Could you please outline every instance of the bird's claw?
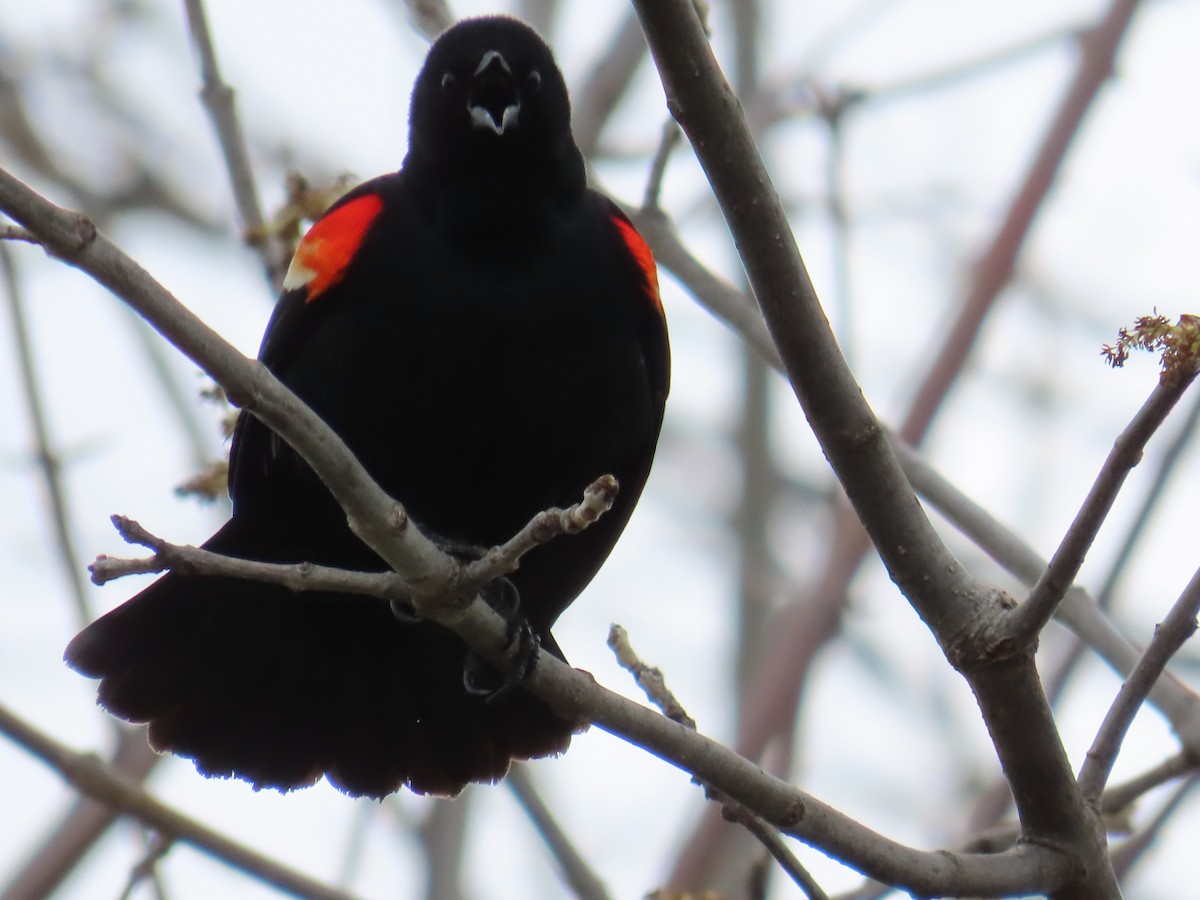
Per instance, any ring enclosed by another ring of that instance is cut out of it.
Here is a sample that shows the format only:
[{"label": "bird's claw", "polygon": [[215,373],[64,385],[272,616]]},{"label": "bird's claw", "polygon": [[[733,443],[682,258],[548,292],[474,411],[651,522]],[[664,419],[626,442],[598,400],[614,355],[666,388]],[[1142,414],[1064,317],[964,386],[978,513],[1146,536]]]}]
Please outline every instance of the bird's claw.
[{"label": "bird's claw", "polygon": [[464,660],[463,679],[467,693],[491,699],[501,695],[532,674],[536,666],[540,650],[540,640],[527,619],[519,614],[519,594],[507,578],[498,578],[483,589],[482,594],[486,602],[506,620],[506,638],[504,650],[509,656],[510,666],[502,672],[473,651],[469,652]]}]

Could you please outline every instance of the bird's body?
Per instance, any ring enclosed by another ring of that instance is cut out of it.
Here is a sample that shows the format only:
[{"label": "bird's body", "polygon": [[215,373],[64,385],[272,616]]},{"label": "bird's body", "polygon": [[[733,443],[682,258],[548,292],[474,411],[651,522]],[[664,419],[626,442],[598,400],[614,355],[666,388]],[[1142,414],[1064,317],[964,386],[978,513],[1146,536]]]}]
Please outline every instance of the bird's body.
[{"label": "bird's body", "polygon": [[[596,476],[613,473],[621,486],[614,508],[586,531],[535,549],[511,576],[523,616],[548,650],[560,655],[548,629],[602,565],[630,515],[649,470],[668,386],[668,352],[652,259],[630,224],[608,200],[585,188],[582,162],[570,136],[566,90],[545,44],[516,20],[493,18],[462,22],[436,42],[414,89],[410,149],[401,172],[372,180],[348,193],[315,224],[297,251],[259,354],[264,363],[333,427],[374,477],[432,537],[459,551],[501,544],[543,508],[573,504]],[[405,621],[376,598],[290,591],[270,584],[170,574],[78,635],[66,652],[70,664],[101,681],[99,701],[118,716],[148,723],[153,744],[194,758],[201,771],[285,789],[311,783],[323,774],[348,793],[380,796],[405,784],[419,792],[455,793],[468,781],[496,780],[512,760],[562,752],[576,727],[520,688],[482,697],[464,688],[465,644],[437,624]],[[234,517],[204,547],[228,555],[274,562],[308,561],[370,572],[385,565],[348,531],[344,514],[304,462],[263,424],[243,413],[235,432],[229,471]]]}]

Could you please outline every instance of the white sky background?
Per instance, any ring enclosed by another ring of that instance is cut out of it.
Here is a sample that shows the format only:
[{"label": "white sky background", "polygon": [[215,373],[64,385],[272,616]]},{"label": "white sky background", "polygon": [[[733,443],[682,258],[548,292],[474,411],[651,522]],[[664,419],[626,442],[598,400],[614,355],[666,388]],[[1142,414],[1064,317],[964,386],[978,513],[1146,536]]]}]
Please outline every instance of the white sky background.
[{"label": "white sky background", "polygon": [[[1123,47],[1118,74],[1094,108],[1020,262],[1019,281],[1007,291],[930,439],[931,458],[945,475],[1049,556],[1115,437],[1149,393],[1157,376],[1148,357],[1114,373],[1099,358],[1100,345],[1153,306],[1172,318],[1195,309],[1200,196],[1199,3],[1148,2]],[[798,204],[796,238],[834,322],[850,324],[843,336],[868,399],[885,419],[896,421],[951,318],[974,251],[989,237],[1075,67],[1075,48],[1065,40],[983,76],[865,108],[847,121],[847,185],[853,233],[849,306],[834,299],[829,221],[822,211],[826,141],[821,126],[803,119],[777,129],[765,145],[781,193]],[[554,630],[569,659],[613,689],[638,697],[603,645],[609,622],[625,624],[643,657],[658,665],[706,734],[729,739],[732,710],[726,687],[733,641],[733,550],[723,524],[736,496],[737,467],[728,440],[740,392],[735,341],[665,278],[675,363],[666,445],[639,511],[611,562]],[[822,658],[810,686],[796,771],[799,785],[897,839],[929,847],[961,837],[960,778],[991,780],[996,766],[971,696],[877,564],[859,578],[844,641]],[[201,542],[221,517],[171,494],[194,466],[118,301],[34,248],[15,245],[54,438],[71,458],[66,474],[80,556],[126,552],[106,517],[120,511],[176,542]],[[225,79],[236,88],[242,121],[257,144],[295,147],[296,163],[366,177],[397,168],[404,154],[408,93],[425,49],[392,4],[374,0],[209,0],[209,15]],[[247,352],[254,353],[271,305],[257,261],[239,242],[224,168],[202,106],[180,3],[148,0],[155,22],[114,42],[103,72],[162,128],[152,151],[170,180],[204,205],[223,231],[205,237],[160,219],[124,217],[108,233],[199,315]],[[95,686],[61,664],[61,650],[77,629],[35,469],[8,318],[0,315],[0,622],[0,701],[72,747],[107,749],[113,733],[93,704]],[[882,87],[1063,27],[1091,23],[1105,4],[1080,0],[777,3],[768,5],[763,78],[783,80],[815,65],[823,82]],[[638,897],[659,883],[703,801],[683,773],[595,729],[562,758],[532,767],[548,800],[617,897]],[[156,795],[269,854],[327,881],[336,880],[357,804],[325,785],[287,796],[199,778],[187,761],[167,760],[150,781]],[[30,83],[30,110],[75,168],[100,185],[123,174],[113,169],[111,112],[83,107],[46,64],[47,48],[83,50],[94,23],[94,2],[0,3],[0,54],[15,54]],[[1195,454],[1186,459],[1127,579],[1117,615],[1143,642],[1196,568]],[[561,887],[510,792],[502,787],[475,789],[469,888],[481,899],[560,897]],[[72,797],[55,774],[0,739],[0,885]],[[621,198],[637,200],[666,109],[649,63],[603,142],[628,158],[599,164],[598,177]],[[695,164],[681,151],[668,172],[663,202],[701,258],[736,281],[736,261]],[[423,870],[383,809],[377,809],[355,891],[372,897],[413,895]],[[577,86],[626,8],[614,0],[567,3],[553,41],[570,85]],[[173,897],[271,896],[275,893],[180,845],[161,866]],[[1078,766],[1118,684],[1098,664],[1075,680],[1060,720],[1069,754]],[[1194,810],[1182,815],[1140,870],[1128,896],[1175,898],[1200,820]],[[61,896],[116,897],[140,851],[128,825],[116,828]],[[791,394],[779,385],[774,439],[785,471],[826,484],[824,465]],[[1113,778],[1119,782],[1176,751],[1163,720],[1152,712],[1139,716]],[[786,571],[803,575],[820,565],[819,523],[781,521],[774,536]],[[1147,480],[1135,472],[1081,579],[1099,578]],[[255,159],[265,208],[279,206],[286,161]],[[801,853],[828,891],[857,884],[856,877],[811,851]],[[95,610],[111,608],[145,584],[131,578],[91,592]],[[984,577],[1013,584],[951,532],[952,545]],[[722,3],[715,3],[716,45],[730,66],[730,26]],[[863,24],[834,46],[813,46],[849,18],[863,9]],[[1183,417],[1176,415],[1147,453],[1151,463]],[[1196,649],[1187,647],[1180,671],[1196,683]],[[416,818],[424,802],[404,794],[398,808]],[[458,14],[496,11],[496,5],[457,2]],[[176,359],[186,384],[195,369]],[[781,883],[776,896],[800,896]]]}]

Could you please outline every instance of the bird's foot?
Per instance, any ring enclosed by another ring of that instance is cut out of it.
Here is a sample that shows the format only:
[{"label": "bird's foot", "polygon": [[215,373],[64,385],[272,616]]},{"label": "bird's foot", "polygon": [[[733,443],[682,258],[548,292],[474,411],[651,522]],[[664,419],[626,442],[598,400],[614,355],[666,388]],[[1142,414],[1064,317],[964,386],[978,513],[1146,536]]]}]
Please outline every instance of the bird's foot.
[{"label": "bird's foot", "polygon": [[464,661],[463,677],[466,693],[491,699],[501,695],[531,675],[536,666],[540,649],[540,642],[530,623],[519,611],[519,594],[508,578],[498,578],[481,589],[483,598],[507,622],[505,652],[510,654],[510,668],[506,671],[500,670],[473,651],[469,651]]}]

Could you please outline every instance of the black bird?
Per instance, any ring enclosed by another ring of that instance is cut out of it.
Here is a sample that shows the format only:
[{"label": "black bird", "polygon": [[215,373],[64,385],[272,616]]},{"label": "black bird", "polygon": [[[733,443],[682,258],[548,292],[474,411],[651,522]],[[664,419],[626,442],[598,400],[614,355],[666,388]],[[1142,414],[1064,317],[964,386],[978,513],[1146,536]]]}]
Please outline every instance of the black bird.
[{"label": "black bird", "polygon": [[[591,480],[611,472],[621,485],[614,508],[590,529],[534,549],[494,596],[517,595],[516,620],[530,628],[548,652],[563,658],[549,628],[602,566],[635,506],[651,466],[669,383],[669,350],[653,257],[626,217],[609,200],[586,187],[583,161],[571,135],[568,93],[550,50],[534,31],[512,18],[469,19],[447,30],[431,47],[412,94],[409,149],[401,169],[352,189],[312,226],[295,253],[260,351],[261,360],[335,429],[382,487],[405,505],[415,522],[460,557],[501,543],[541,509],[576,503]],[[327,780],[351,795],[383,796],[405,785],[418,793],[455,794],[468,782],[500,780],[513,760],[562,753],[578,727],[519,687],[491,692],[461,639],[435,623],[416,622],[378,599],[332,593],[293,593],[280,586],[220,577],[188,577],[170,573],[84,630],[65,650],[69,665],[100,680],[99,703],[121,719],[148,723],[153,746],[192,758],[200,772],[285,790]],[[230,466],[233,518],[203,546],[220,554],[271,562],[311,562],[363,571],[382,571],[386,565],[349,531],[344,514],[308,466],[268,426],[242,412],[233,437]]]}]

